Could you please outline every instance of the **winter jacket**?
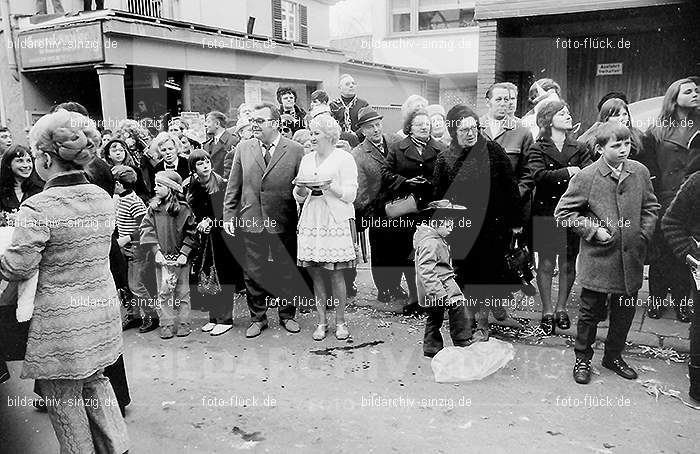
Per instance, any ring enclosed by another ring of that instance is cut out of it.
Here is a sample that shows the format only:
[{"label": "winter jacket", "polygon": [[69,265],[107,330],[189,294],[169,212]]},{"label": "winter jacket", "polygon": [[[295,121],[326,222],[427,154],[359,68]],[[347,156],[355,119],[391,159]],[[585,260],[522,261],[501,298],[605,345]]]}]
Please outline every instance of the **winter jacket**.
[{"label": "winter jacket", "polygon": [[[555,215],[557,222],[562,228],[571,227],[581,238],[577,270],[577,280],[585,288],[599,292],[633,295],[642,287],[643,269],[649,243],[654,233],[659,205],[653,191],[648,169],[642,164],[633,160],[625,160],[620,178],[615,177],[603,157],[574,176],[556,207]],[[612,237],[607,243],[601,243],[594,237],[599,227],[605,228]]]},{"label": "winter jacket", "polygon": [[455,279],[455,274],[452,267],[449,244],[438,233],[433,227],[421,223],[416,229],[413,239],[413,244],[415,252],[415,261],[416,281],[419,304],[424,307],[433,306],[465,299]]},{"label": "winter jacket", "polygon": [[180,212],[174,217],[167,213],[166,209],[162,204],[155,207],[149,206],[140,226],[141,236],[140,244],[152,247],[155,251],[159,250],[167,258],[175,259],[181,254],[188,258],[193,249],[197,247],[195,218],[188,204],[180,201]]},{"label": "winter jacket", "polygon": [[566,139],[560,152],[552,140],[548,138],[540,138],[531,147],[528,159],[528,176],[524,184],[535,190],[532,208],[532,216],[544,216],[551,217],[561,196],[566,190],[571,178],[567,167],[573,166],[583,168],[592,162],[591,154],[586,145],[579,143],[572,139]]}]

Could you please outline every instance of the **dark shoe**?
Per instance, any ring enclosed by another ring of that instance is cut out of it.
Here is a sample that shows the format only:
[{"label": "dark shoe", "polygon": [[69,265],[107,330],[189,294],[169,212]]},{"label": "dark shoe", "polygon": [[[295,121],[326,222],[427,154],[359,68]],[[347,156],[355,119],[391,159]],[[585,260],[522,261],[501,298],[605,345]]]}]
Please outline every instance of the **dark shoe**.
[{"label": "dark shoe", "polygon": [[562,330],[566,330],[570,328],[571,324],[568,314],[564,311],[560,311],[555,313],[555,322],[557,327]]},{"label": "dark shoe", "polygon": [[544,335],[550,336],[555,334],[555,319],[553,314],[545,314],[541,319],[540,328],[544,331]]},{"label": "dark shoe", "polygon": [[509,317],[506,309],[501,306],[496,306],[491,309],[492,313],[494,317],[497,321],[502,321]]},{"label": "dark shoe", "polygon": [[411,316],[418,315],[421,313],[421,309],[418,303],[419,302],[413,302],[403,306],[402,310],[402,314],[405,316]]},{"label": "dark shoe", "polygon": [[122,320],[122,330],[124,331],[141,326],[143,320],[132,315],[126,315]]},{"label": "dark shoe", "polygon": [[384,303],[388,303],[391,299],[391,295],[389,291],[387,290],[378,290],[377,298],[378,302]]},{"label": "dark shoe", "polygon": [[351,298],[356,296],[358,292],[356,284],[353,281],[352,285],[346,287],[346,294],[348,298]]},{"label": "dark shoe", "polygon": [[662,315],[662,310],[660,306],[649,306],[647,309],[647,316],[652,319],[660,319]]},{"label": "dark shoe", "polygon": [[697,366],[689,364],[689,373],[690,383],[689,394],[692,399],[700,403],[700,366]]},{"label": "dark shoe", "polygon": [[45,403],[43,398],[38,398],[34,400],[33,405],[36,410],[41,413],[47,413],[48,411]]},{"label": "dark shoe", "polygon": [[621,356],[616,357],[618,358],[613,359],[609,359],[604,357],[602,361],[602,366],[609,369],[613,371],[618,375],[626,379],[633,380],[638,378],[637,373],[623,360]]},{"label": "dark shoe", "polygon": [[143,333],[142,334],[150,332],[158,328],[159,324],[158,318],[153,317],[149,316],[145,316],[142,321],[142,323],[139,329],[139,333]]},{"label": "dark shoe", "polygon": [[573,370],[573,376],[576,383],[581,384],[589,384],[591,377],[591,364],[590,360],[580,359],[582,358],[577,358]]},{"label": "dark shoe", "polygon": [[268,328],[267,320],[263,322],[252,322],[248,329],[246,331],[246,338],[253,338],[259,336],[263,330]]},{"label": "dark shoe", "polygon": [[293,319],[288,319],[286,320],[281,320],[280,322],[281,324],[288,332],[293,333],[299,333],[300,331],[300,327],[298,323]]},{"label": "dark shoe", "polygon": [[684,303],[684,304],[676,306],[676,319],[681,322],[686,323],[691,322],[692,316],[690,309],[688,305]]},{"label": "dark shoe", "polygon": [[394,288],[389,290],[389,291],[391,298],[396,299],[407,299],[409,295],[405,292],[401,286],[398,286]]}]

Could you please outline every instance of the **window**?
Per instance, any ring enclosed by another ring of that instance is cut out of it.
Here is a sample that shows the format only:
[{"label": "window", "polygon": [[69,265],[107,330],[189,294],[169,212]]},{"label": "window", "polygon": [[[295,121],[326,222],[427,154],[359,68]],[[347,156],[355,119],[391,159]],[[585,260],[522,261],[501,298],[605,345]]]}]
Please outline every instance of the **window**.
[{"label": "window", "polygon": [[476,25],[474,21],[474,12],[475,0],[390,0],[390,13],[391,20],[390,27],[391,33],[413,32],[470,27]]},{"label": "window", "polygon": [[391,0],[392,32],[407,32],[411,31],[411,0]]},{"label": "window", "polygon": [[289,1],[284,0],[281,2],[282,10],[282,39],[292,41],[296,41],[299,35],[298,30],[299,20],[298,22],[299,11],[299,4]]},{"label": "window", "polygon": [[285,0],[272,0],[273,37],[290,41],[298,41],[304,43],[308,43],[307,7],[296,2]]}]

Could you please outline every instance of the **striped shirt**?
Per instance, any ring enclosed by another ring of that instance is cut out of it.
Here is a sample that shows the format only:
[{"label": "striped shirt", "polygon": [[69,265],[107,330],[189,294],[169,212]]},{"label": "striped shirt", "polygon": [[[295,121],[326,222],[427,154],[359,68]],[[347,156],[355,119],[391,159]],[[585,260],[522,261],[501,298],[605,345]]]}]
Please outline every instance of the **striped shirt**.
[{"label": "striped shirt", "polygon": [[116,222],[119,237],[130,236],[139,231],[141,218],[146,214],[146,208],[144,203],[132,190],[120,197],[117,209],[117,217]]}]

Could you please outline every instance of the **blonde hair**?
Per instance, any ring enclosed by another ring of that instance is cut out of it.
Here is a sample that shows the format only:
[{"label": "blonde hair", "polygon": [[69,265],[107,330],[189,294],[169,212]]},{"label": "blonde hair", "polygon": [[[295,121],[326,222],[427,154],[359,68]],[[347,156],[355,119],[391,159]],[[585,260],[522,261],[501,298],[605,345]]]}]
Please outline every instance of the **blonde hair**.
[{"label": "blonde hair", "polygon": [[335,143],[339,140],[341,132],[341,128],[337,122],[334,118],[328,115],[322,115],[315,117],[311,120],[309,125],[309,129],[319,129],[325,136],[330,138],[333,143]]},{"label": "blonde hair", "polygon": [[414,110],[427,108],[429,104],[426,98],[416,94],[414,94],[409,96],[401,106],[402,116],[403,121],[407,120],[406,119]]},{"label": "blonde hair", "polygon": [[152,146],[161,154],[160,149],[162,145],[168,141],[172,141],[177,154],[181,152],[182,145],[179,138],[175,135],[171,133],[167,132],[160,132],[152,142]]},{"label": "blonde hair", "polygon": [[98,147],[101,142],[101,137],[93,121],[81,114],[60,109],[55,112],[41,117],[29,132],[29,139],[32,148],[42,152],[51,154],[65,167],[69,169],[77,168],[81,169],[95,157]]}]

